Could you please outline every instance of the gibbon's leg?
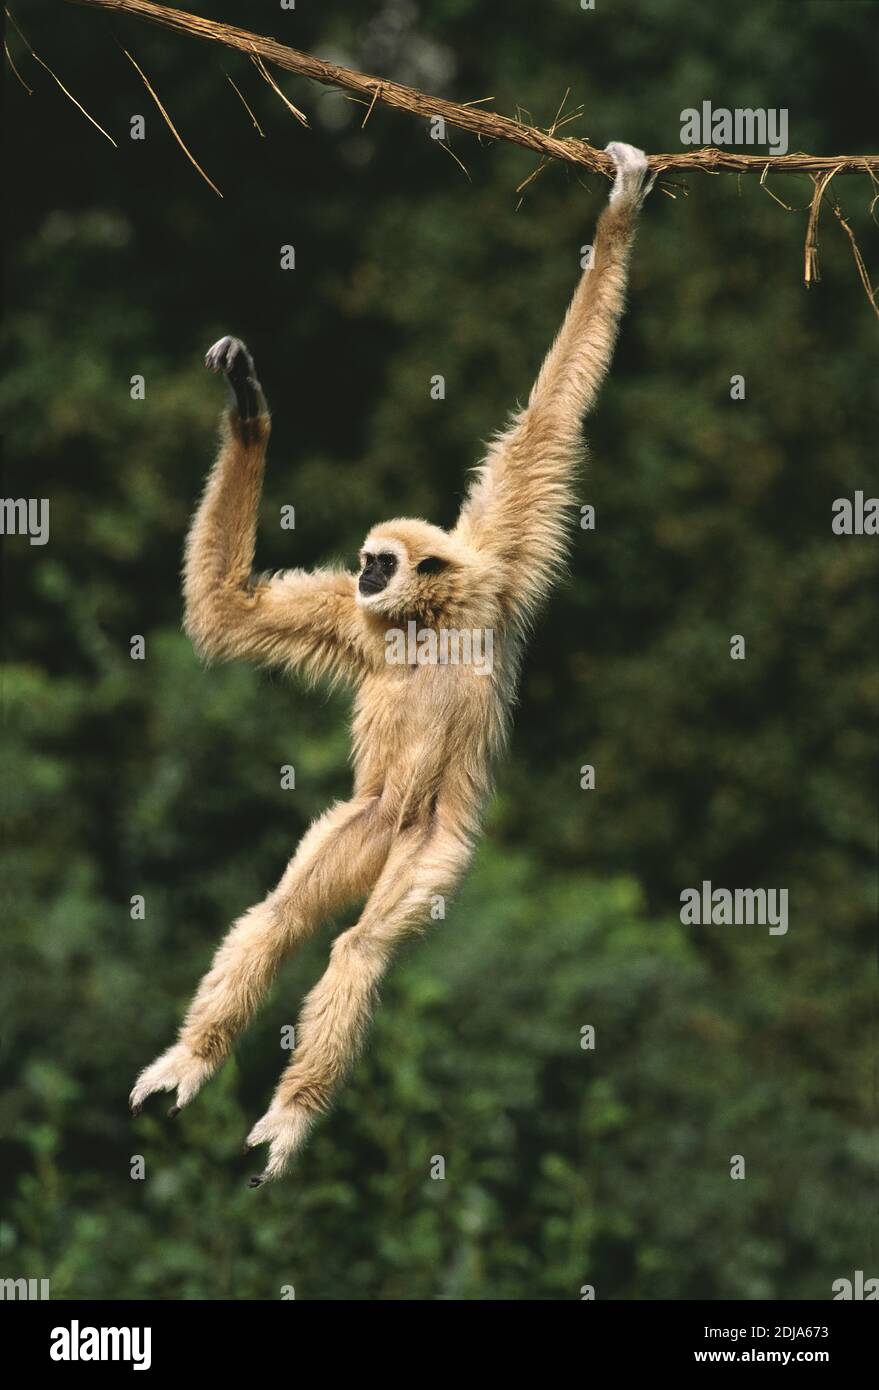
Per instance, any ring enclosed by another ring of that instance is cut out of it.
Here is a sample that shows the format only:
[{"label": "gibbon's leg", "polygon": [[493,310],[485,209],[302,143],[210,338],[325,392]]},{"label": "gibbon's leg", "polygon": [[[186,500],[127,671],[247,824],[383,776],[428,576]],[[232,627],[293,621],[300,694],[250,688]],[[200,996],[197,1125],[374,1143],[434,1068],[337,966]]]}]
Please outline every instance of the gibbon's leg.
[{"label": "gibbon's leg", "polygon": [[252,1188],[280,1175],[303,1142],[319,1114],[328,1108],[330,1097],[359,1052],[382,979],[396,946],[428,922],[432,896],[452,892],[471,857],[471,847],[458,836],[435,826],[432,830],[416,829],[404,833],[393,848],[358,924],[338,937],[332,947],[329,968],[305,1000],[297,1026],[295,1051],[274,1095],[269,1111],[253,1128],[246,1143],[250,1146],[270,1142],[269,1159],[261,1176],[249,1179]]},{"label": "gibbon's leg", "polygon": [[377,814],[374,798],[335,806],[310,827],[276,889],[263,902],[244,913],[226,935],[186,1014],[177,1042],[139,1075],[129,1099],[133,1110],[138,1111],[146,1097],[155,1092],[177,1090],[176,1102],[168,1113],[172,1115],[189,1102],[224,1061],[235,1040],[257,1008],[284,957],[334,912],[368,894],[376,881],[388,854],[392,827]]}]

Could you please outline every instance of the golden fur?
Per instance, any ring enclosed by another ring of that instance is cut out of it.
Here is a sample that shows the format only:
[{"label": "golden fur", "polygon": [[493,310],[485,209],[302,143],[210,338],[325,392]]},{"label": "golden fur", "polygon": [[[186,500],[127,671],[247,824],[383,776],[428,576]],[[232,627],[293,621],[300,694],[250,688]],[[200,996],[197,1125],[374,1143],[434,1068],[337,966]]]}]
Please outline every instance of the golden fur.
[{"label": "golden fur", "polygon": [[[244,658],[347,682],[356,688],[353,734],[354,787],[351,801],[334,806],[308,830],[276,889],[232,926],[194,998],[175,1044],[140,1075],[131,1095],[134,1107],[156,1090],[177,1090],[175,1110],[189,1101],[223,1061],[264,995],[282,959],[333,913],[365,898],[361,919],[334,942],[327,971],[304,1001],[293,1055],[266,1115],[253,1127],[248,1144],[271,1143],[263,1180],[281,1173],[357,1054],[382,977],[397,944],[425,926],[435,896],[451,894],[465,871],[490,789],[492,764],[505,741],[523,639],[564,558],[583,420],[608,369],[624,300],[628,256],[644,188],[645,162],[630,146],[609,146],[619,170],[610,203],[598,221],[592,269],[585,272],[524,409],[494,441],[477,472],[454,530],[448,533],[419,520],[397,519],[373,528],[363,550],[388,549],[400,562],[385,590],[364,598],[351,572],[293,570],[252,582],[258,506],[270,425],[267,412],[245,422],[232,410],[225,421],[222,445],[188,538],[184,570],[185,628],[205,659]],[[387,633],[412,621],[421,629],[489,630],[494,644],[490,674],[465,664],[388,664]],[[445,562],[438,573],[418,574],[422,560]]]}]

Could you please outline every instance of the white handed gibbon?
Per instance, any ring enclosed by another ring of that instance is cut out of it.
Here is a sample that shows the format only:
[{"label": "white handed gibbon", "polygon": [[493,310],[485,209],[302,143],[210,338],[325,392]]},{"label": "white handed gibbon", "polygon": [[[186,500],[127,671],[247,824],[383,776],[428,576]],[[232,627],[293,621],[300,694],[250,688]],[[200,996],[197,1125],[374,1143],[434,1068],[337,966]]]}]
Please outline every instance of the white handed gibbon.
[{"label": "white handed gibbon", "polygon": [[[294,1052],[266,1114],[252,1127],[248,1145],[270,1144],[266,1167],[253,1186],[282,1174],[358,1053],[379,988],[396,946],[429,922],[432,904],[454,891],[468,863],[490,789],[492,765],[503,746],[527,626],[563,563],[583,420],[608,369],[621,315],[637,212],[650,185],[646,157],[629,145],[607,146],[617,171],[609,202],[598,223],[592,258],[524,408],[492,443],[450,533],[420,520],[393,520],[374,527],[361,547],[360,572],[292,570],[254,580],[251,573],[270,418],[250,355],[239,339],[224,337],[207,352],[206,365],[226,375],[235,401],[224,420],[222,444],[187,540],[184,571],[185,627],[199,653],[208,660],[241,658],[346,680],[357,689],[353,728],[354,790],[350,801],[335,805],[310,827],[274,892],[239,918],[221,945],[189,1008],[176,1043],[140,1074],[130,1097],[135,1111],[152,1092],[176,1090],[175,1114],[218,1069],[268,989],[283,958],[341,907],[366,899],[360,920],[333,942],[327,971],[303,1003]],[[491,665],[424,658],[423,634],[491,633]],[[410,631],[419,637],[417,660],[390,659],[389,634]]]}]

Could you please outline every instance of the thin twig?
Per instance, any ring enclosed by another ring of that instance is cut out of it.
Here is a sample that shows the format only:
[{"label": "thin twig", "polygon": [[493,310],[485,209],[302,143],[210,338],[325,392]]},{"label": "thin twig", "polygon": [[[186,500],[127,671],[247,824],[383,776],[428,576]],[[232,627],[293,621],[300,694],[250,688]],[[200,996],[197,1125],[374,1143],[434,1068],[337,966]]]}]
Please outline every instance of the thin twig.
[{"label": "thin twig", "polygon": [[450,145],[445,139],[434,142],[439,144],[453,159],[457,163],[464,173],[469,182],[472,182],[469,172],[461,159],[455,154]]},{"label": "thin twig", "polygon": [[265,66],[260,56],[252,52],[251,57],[254,64],[259,72],[296,118],[303,126],[308,127],[308,121],[304,113],[289,100],[280,88]]},{"label": "thin twig", "polygon": [[876,206],[879,201],[879,180],[869,168],[867,173],[876,192],[869,206],[869,214],[874,223],[876,222],[875,211]]},{"label": "thin twig", "polygon": [[780,206],[784,209],[790,212],[800,213],[805,211],[811,206],[811,202],[800,208],[795,208],[777,196],[769,187],[762,178],[759,184],[767,194]]},{"label": "thin twig", "polygon": [[879,318],[879,303],[877,305],[876,290],[871,284],[866,267],[854,234],[850,226],[837,203],[833,208],[834,213],[850,240],[852,252],[858,272],[868,300],[875,313]]},{"label": "thin twig", "polygon": [[109,134],[89,113],[84,107],[72,94],[49,66],[35,51],[18,24],[8,7],[4,7],[6,14],[35,61],[47,71],[62,91],[85,117],[114,147],[118,148],[117,143]]},{"label": "thin twig", "polygon": [[[543,171],[547,166],[547,161],[545,156],[541,156],[536,166],[516,187],[515,192],[521,194]],[[516,208],[521,207],[522,198]]]},{"label": "thin twig", "polygon": [[33,95],[33,91],[23,79],[16,66],[8,44],[4,38],[4,49],[5,55],[14,74],[22,86],[29,95]]},{"label": "thin twig", "polygon": [[820,278],[818,255],[818,223],[823,196],[836,171],[831,169],[819,177],[813,177],[815,188],[810,208],[804,247],[804,277],[807,288],[813,282],[818,282]]},{"label": "thin twig", "polygon": [[371,102],[361,124],[361,130],[365,127],[371,115],[379,96],[380,90],[380,84],[376,88]]},{"label": "thin twig", "polygon": [[[570,88],[566,90],[553,121],[548,129],[548,134],[553,137],[557,129],[561,126],[580,117],[584,111],[582,106],[562,120],[561,114],[570,92]],[[520,194],[524,194],[524,190],[534,181],[538,178],[546,166],[547,162],[546,156],[542,155],[536,166],[526,178],[518,184],[515,191]],[[515,210],[518,211],[525,199],[521,196]]]},{"label": "thin twig", "polygon": [[225,75],[228,81],[237,94],[249,115],[254,126],[261,137],[265,138],[264,132],[261,127],[255,115],[240,89],[229,74],[223,69]]},{"label": "thin twig", "polygon": [[194,157],[182,139],[175,127],[169,115],[143,71],[128,50],[123,49],[125,55],[135,68],[180,147],[211,189],[222,199],[223,195]]}]

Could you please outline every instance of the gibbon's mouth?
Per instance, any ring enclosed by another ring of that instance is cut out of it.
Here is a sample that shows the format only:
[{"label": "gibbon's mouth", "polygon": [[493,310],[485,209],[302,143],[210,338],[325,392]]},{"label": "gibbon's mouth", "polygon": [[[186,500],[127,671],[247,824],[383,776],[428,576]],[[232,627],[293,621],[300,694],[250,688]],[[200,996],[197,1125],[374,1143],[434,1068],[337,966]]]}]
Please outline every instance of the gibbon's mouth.
[{"label": "gibbon's mouth", "polygon": [[370,596],[378,593],[384,590],[387,586],[388,581],[386,576],[380,573],[366,571],[360,575],[358,584],[359,592],[365,596]]}]

